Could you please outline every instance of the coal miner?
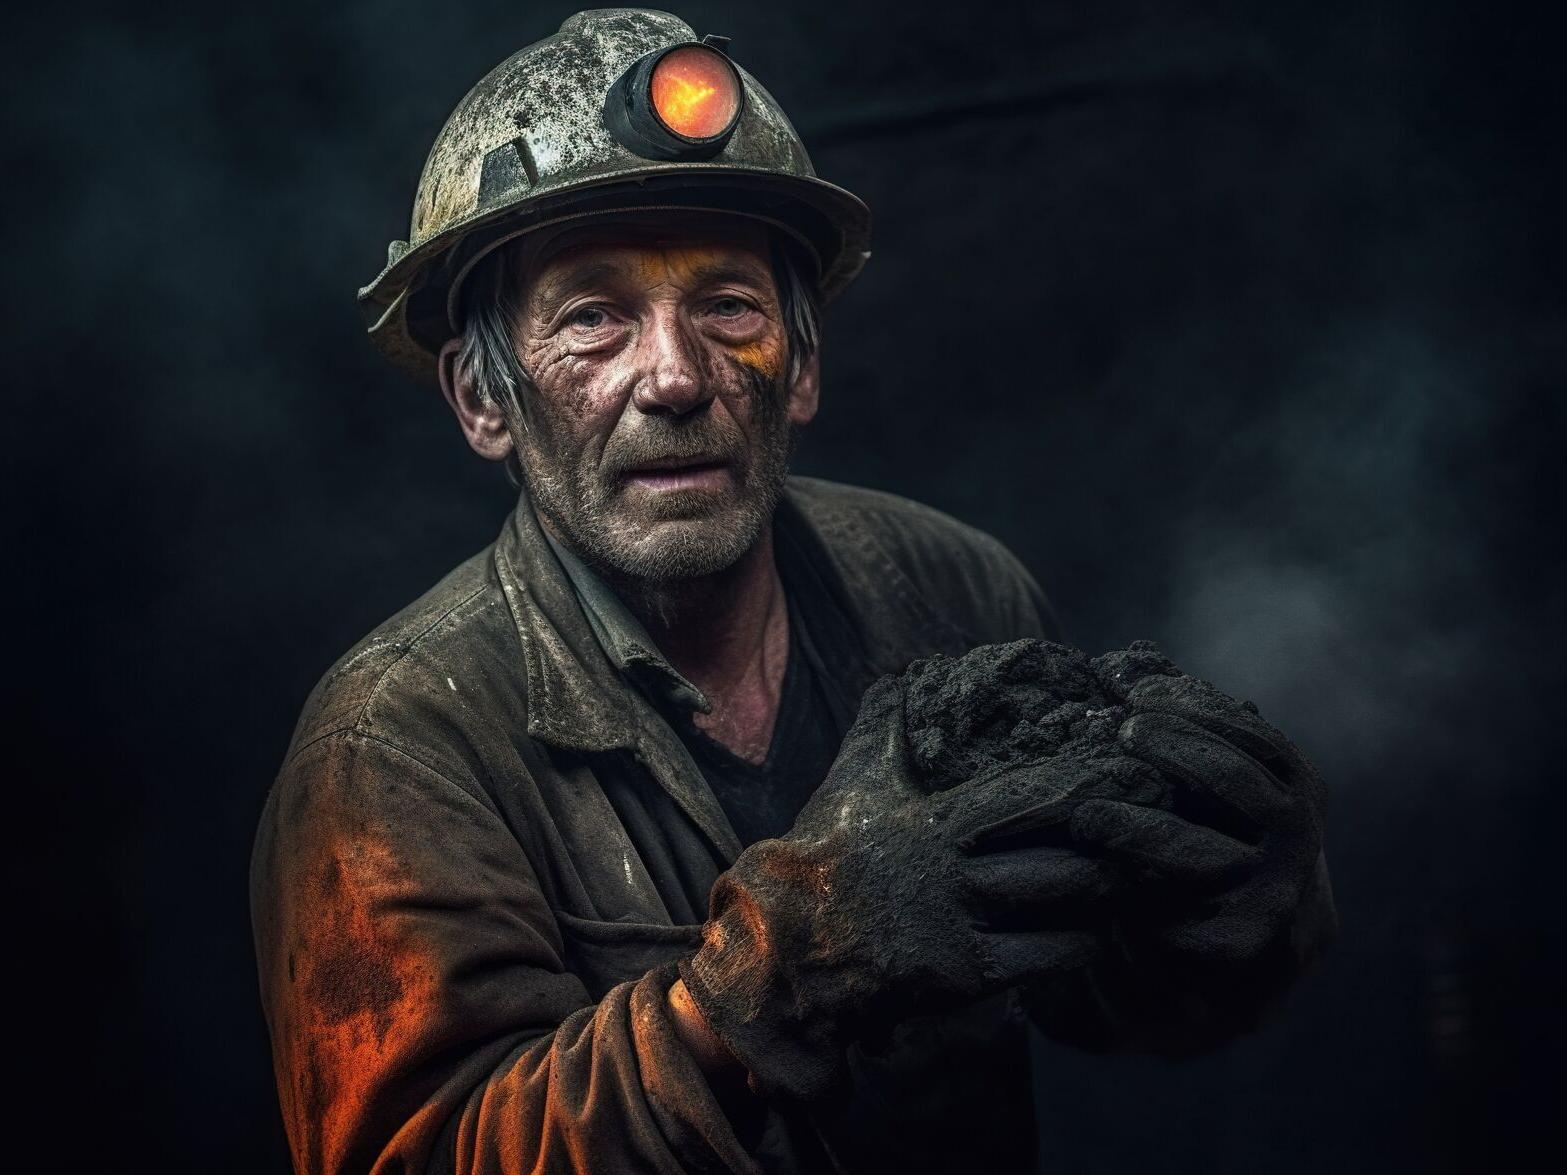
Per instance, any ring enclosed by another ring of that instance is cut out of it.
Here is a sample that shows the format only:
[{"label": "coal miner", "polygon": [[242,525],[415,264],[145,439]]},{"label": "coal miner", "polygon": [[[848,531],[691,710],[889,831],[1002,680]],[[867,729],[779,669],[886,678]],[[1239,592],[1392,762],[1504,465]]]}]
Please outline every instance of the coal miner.
[{"label": "coal miner", "polygon": [[1029,1028],[1078,1047],[1180,1055],[1212,1048],[1256,1026],[1335,930],[1322,854],[1322,787],[1309,762],[1253,708],[1184,673],[1147,642],[1093,659],[1060,644],[1042,591],[999,542],[934,510],[885,494],[787,475],[792,439],[819,410],[819,314],[868,258],[868,210],[851,194],[819,179],[786,115],[714,38],[657,11],[593,10],[504,61],[462,100],[435,142],[416,194],[410,235],[360,295],[375,343],[401,369],[439,386],[474,451],[513,470],[520,498],[499,538],[343,656],[310,696],[262,817],[251,869],[260,980],[286,1129],[298,1171],[617,1172],[1031,1170],[1035,1159]]}]

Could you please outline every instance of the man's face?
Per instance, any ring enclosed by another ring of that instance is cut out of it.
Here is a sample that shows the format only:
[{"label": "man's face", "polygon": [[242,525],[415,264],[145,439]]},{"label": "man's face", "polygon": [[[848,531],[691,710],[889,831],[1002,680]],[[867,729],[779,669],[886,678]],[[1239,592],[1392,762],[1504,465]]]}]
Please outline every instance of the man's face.
[{"label": "man's face", "polygon": [[514,440],[533,503],[548,525],[590,563],[623,577],[660,583],[713,573],[736,563],[769,524],[785,475],[794,426],[814,410],[787,380],[787,341],[764,228],[683,219],[607,224],[555,239],[525,265],[525,297],[517,334],[518,354],[535,387],[525,427]]}]

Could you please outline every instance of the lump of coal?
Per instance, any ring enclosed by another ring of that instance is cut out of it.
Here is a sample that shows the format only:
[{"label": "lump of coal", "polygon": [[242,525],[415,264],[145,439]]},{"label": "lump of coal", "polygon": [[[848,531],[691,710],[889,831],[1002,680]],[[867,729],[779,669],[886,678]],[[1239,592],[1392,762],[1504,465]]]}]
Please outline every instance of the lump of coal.
[{"label": "lump of coal", "polygon": [[[1115,735],[1128,713],[1125,703],[1131,687],[1146,676],[1177,676],[1180,671],[1147,640],[1092,659],[1076,649],[1044,640],[1028,639],[981,647],[959,658],[938,656],[914,662],[904,674],[906,731],[915,766],[927,788],[938,791],[992,770],[1047,758],[1068,757],[1094,764],[1096,777],[1120,781],[1120,798],[1169,807],[1168,789],[1151,769],[1121,752]],[[1104,795],[1103,783],[1093,791]]]}]

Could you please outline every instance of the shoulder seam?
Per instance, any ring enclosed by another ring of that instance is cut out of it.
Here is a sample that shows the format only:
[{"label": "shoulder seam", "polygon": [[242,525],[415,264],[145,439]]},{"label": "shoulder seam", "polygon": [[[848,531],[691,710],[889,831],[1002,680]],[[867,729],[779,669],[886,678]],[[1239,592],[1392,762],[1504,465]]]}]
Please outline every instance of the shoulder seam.
[{"label": "shoulder seam", "polygon": [[[894,579],[901,582],[900,593],[916,601],[926,620],[972,644],[985,638],[985,634],[970,626],[950,619],[918,582],[904,574],[876,527],[864,525],[862,514],[873,513],[886,517],[914,517],[944,531],[963,548],[967,556],[986,565],[999,565],[1020,577],[1019,582],[1025,589],[1031,575],[1016,553],[995,535],[938,507],[894,492],[802,477],[808,492],[819,489],[830,495],[839,490],[845,498],[860,498],[860,508],[840,515],[844,522],[861,536],[861,541],[878,552],[884,566]],[[832,509],[839,504],[828,501],[827,508]]]},{"label": "shoulder seam", "polygon": [[448,775],[409,750],[380,736],[349,726],[339,726],[316,737],[296,749],[285,764],[285,768],[296,760],[306,751],[324,742],[335,738],[348,739],[355,738],[378,745],[418,766],[463,796],[490,816],[499,819],[499,813],[481,801],[470,791]]},{"label": "shoulder seam", "polygon": [[387,675],[408,657],[417,646],[457,611],[485,592],[487,584],[474,589],[471,593],[451,605],[408,642],[401,652],[385,666],[372,685],[350,723],[342,729],[358,730],[370,705],[375,699]]},{"label": "shoulder seam", "polygon": [[[862,544],[876,553],[888,582],[900,596],[917,610],[923,622],[943,629],[961,639],[972,639],[978,635],[948,619],[920,586],[904,571],[875,527],[865,525],[863,519],[852,514],[843,514],[842,523],[859,535]],[[962,526],[956,519],[922,503],[887,492],[859,487],[847,487],[851,492],[882,499],[889,499],[891,511],[911,507],[913,512],[937,515],[945,521]]]}]

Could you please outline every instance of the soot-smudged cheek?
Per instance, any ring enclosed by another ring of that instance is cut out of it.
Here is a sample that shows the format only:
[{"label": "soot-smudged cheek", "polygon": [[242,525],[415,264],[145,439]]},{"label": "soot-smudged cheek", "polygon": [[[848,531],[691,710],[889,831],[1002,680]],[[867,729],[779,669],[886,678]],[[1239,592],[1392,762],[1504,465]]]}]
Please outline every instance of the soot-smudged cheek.
[{"label": "soot-smudged cheek", "polygon": [[765,338],[756,341],[728,348],[729,352],[744,366],[760,374],[770,381],[777,379],[782,369],[783,348],[777,339]]},{"label": "soot-smudged cheek", "polygon": [[578,354],[561,347],[540,348],[532,367],[534,387],[545,410],[553,416],[579,422],[590,420],[596,415],[612,413],[626,375],[614,357]]}]

